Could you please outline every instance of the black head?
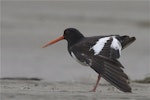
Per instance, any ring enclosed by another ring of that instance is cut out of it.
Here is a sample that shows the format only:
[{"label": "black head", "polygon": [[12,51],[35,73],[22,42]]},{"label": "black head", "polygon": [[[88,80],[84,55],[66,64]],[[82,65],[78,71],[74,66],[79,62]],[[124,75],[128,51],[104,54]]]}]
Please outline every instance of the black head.
[{"label": "black head", "polygon": [[85,37],[76,29],[74,28],[68,28],[64,30],[64,36],[63,34],[65,40],[66,39],[67,40],[69,45],[72,45],[76,43]]},{"label": "black head", "polygon": [[68,41],[68,46],[72,46],[74,44],[78,42],[85,37],[76,29],[74,28],[68,28],[64,30],[64,32],[63,36],[60,37],[52,41],[51,41],[42,47],[44,48],[59,41],[64,39]]},{"label": "black head", "polygon": [[64,38],[64,39],[68,40],[71,39],[72,40],[77,39],[77,40],[84,37],[77,29],[73,28],[68,28],[64,30],[64,36],[63,34]]}]

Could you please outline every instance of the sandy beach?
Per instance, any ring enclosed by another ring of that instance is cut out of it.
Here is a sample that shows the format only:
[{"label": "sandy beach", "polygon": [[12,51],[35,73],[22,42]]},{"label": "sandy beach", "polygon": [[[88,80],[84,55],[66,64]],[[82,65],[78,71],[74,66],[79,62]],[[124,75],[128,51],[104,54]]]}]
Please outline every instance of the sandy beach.
[{"label": "sandy beach", "polygon": [[11,80],[7,79],[9,80],[0,80],[1,84],[1,100],[150,100],[150,84],[143,84],[135,83],[131,83],[132,91],[134,92],[130,93],[124,93],[120,91],[111,85],[109,84],[100,84],[100,85],[95,93],[93,92],[88,92],[92,87],[94,83],[76,82],[47,82],[43,81],[27,80]]}]

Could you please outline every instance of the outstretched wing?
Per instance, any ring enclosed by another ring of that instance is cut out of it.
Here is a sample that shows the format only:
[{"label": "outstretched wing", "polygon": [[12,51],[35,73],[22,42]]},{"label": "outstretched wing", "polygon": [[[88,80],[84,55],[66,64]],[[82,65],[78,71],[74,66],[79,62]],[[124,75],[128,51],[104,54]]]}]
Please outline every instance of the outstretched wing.
[{"label": "outstretched wing", "polygon": [[106,80],[112,84],[113,85],[120,90],[124,92],[131,92],[131,87],[129,85],[129,81],[128,77],[124,72],[122,69],[123,67],[119,61],[114,59],[111,59],[106,57],[94,55],[95,56],[89,56],[83,53],[82,54],[78,52],[74,53],[71,54],[76,57],[78,61],[85,65],[88,65],[89,66],[99,74]]},{"label": "outstretched wing", "polygon": [[93,69],[99,74],[106,80],[116,87],[120,90],[124,92],[131,92],[131,88],[128,83],[129,83],[129,81],[128,77],[124,72],[122,69],[123,67],[120,63],[120,62],[114,59],[110,59],[102,56],[94,56],[92,57],[91,68]]}]

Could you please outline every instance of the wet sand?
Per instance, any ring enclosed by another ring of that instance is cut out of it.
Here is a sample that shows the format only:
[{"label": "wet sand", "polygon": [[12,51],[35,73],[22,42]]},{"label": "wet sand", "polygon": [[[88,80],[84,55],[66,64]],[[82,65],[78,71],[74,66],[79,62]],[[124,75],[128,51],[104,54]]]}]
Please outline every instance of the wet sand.
[{"label": "wet sand", "polygon": [[95,93],[91,92],[87,92],[92,88],[93,84],[94,83],[76,82],[47,82],[43,81],[25,80],[0,80],[1,84],[1,100],[150,100],[150,84],[143,84],[135,83],[131,83],[131,85],[133,92],[131,93],[124,93],[115,88],[111,85],[107,84],[100,84],[100,85]]}]

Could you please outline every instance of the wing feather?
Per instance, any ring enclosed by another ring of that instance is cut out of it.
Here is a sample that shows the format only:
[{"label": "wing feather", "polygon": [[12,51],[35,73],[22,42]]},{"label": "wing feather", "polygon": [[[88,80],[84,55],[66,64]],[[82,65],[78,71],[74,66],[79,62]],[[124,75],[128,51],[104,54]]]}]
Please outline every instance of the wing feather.
[{"label": "wing feather", "polygon": [[[116,87],[120,90],[126,92],[131,92],[131,88],[128,83],[128,77],[123,71],[121,68],[122,68],[122,64],[121,66],[118,62],[115,61],[117,60],[113,61],[109,61],[113,59],[109,59],[109,60],[102,57],[93,57],[92,61],[92,65],[91,68],[93,69],[99,74],[106,80]],[[117,66],[115,65],[118,64]],[[115,62],[117,63],[114,63]]]}]

